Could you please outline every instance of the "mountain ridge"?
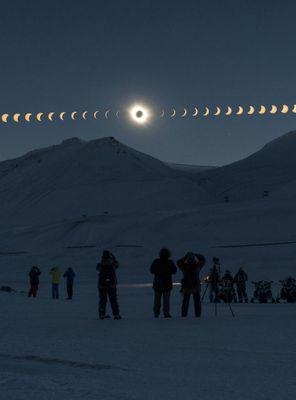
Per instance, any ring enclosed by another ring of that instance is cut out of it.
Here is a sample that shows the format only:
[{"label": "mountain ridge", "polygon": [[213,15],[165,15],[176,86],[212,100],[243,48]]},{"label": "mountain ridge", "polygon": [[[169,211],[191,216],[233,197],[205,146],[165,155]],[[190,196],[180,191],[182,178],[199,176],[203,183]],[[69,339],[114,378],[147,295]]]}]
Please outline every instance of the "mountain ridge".
[{"label": "mountain ridge", "polygon": [[243,159],[219,168],[199,173],[196,178],[203,188],[215,197],[219,201],[223,201],[223,197],[227,196],[230,199],[238,201],[241,200],[249,200],[262,197],[264,191],[272,192],[280,190],[281,187],[296,180],[296,160],[295,156],[296,152],[296,131],[291,131],[269,142],[259,150],[251,155]]},{"label": "mountain ridge", "polygon": [[143,153],[137,151],[110,137],[89,141],[83,141],[77,138],[71,138],[58,145],[32,151],[19,158],[0,163],[0,199],[2,206],[0,216],[2,220],[9,219],[31,220],[56,219],[78,216],[84,214],[96,214],[109,210],[113,212],[128,212],[136,210],[149,210],[154,207],[156,211],[168,208],[177,209],[190,207],[201,202],[208,201],[210,197],[199,185],[184,174],[169,167],[163,162]]}]

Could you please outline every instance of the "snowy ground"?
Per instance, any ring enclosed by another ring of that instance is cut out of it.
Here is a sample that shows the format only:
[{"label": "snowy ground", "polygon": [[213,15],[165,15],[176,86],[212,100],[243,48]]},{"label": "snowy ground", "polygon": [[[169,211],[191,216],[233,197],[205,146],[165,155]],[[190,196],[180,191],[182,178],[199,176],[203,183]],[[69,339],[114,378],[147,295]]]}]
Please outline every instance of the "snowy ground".
[{"label": "snowy ground", "polygon": [[[107,320],[101,321],[97,319],[97,296],[95,284],[84,284],[76,287],[76,295],[73,302],[62,300],[54,301],[49,298],[49,287],[44,284],[41,288],[38,299],[29,299],[22,293],[12,294],[0,293],[1,321],[0,366],[0,399],[13,400],[36,398],[40,400],[47,399],[204,399],[290,399],[295,395],[296,305],[281,304],[275,305],[238,304],[233,306],[236,318],[232,317],[227,306],[219,305],[217,318],[212,304],[204,303],[203,316],[199,321],[192,317],[185,319],[179,318],[181,298],[176,287],[174,290],[172,305],[173,320],[153,319],[151,310],[152,288],[120,287],[119,292],[120,303],[124,319],[120,321]],[[15,284],[17,289],[22,289],[23,285]]]},{"label": "snowy ground", "polygon": [[[274,280],[274,297],[278,292],[278,280],[295,274],[295,227],[296,223],[295,200],[295,169],[296,133],[294,132],[267,146],[259,153],[231,166],[194,175],[195,171],[182,168],[177,170],[108,138],[87,143],[74,139],[53,147],[36,151],[18,159],[1,163],[0,285],[8,285],[18,290],[15,294],[0,293],[1,325],[0,360],[0,400],[100,399],[104,400],[173,399],[195,400],[290,399],[295,395],[296,304],[256,305],[235,304],[233,308],[236,316],[232,317],[227,306],[220,304],[216,318],[213,305],[205,303],[201,320],[180,318],[180,294],[175,287],[172,302],[173,320],[152,319],[152,290],[148,287],[123,286],[119,290],[120,305],[124,319],[100,321],[97,317],[96,265],[103,249],[110,249],[120,261],[119,282],[125,284],[150,282],[149,266],[162,246],[169,246],[175,261],[189,250],[204,253],[208,261],[203,274],[208,272],[214,255],[221,259],[222,274],[227,268],[234,272],[243,264],[249,276],[249,293],[253,289],[250,281],[258,279]],[[57,264],[63,271],[71,265],[78,275],[74,302],[50,300],[49,268]],[[28,299],[24,291],[29,269],[36,264],[42,268],[41,287],[38,299]],[[269,190],[269,197],[262,198],[263,190]],[[223,201],[226,194],[230,196],[228,204]]]}]

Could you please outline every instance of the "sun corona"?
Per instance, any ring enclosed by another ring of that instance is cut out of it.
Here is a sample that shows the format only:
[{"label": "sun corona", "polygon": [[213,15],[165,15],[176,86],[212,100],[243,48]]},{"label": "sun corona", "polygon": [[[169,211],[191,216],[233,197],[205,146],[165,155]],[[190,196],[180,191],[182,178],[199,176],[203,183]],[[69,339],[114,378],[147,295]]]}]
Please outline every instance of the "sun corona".
[{"label": "sun corona", "polygon": [[135,104],[129,108],[128,113],[131,120],[133,122],[139,125],[144,125],[148,123],[151,117],[151,113],[148,107],[145,106],[140,104]]}]

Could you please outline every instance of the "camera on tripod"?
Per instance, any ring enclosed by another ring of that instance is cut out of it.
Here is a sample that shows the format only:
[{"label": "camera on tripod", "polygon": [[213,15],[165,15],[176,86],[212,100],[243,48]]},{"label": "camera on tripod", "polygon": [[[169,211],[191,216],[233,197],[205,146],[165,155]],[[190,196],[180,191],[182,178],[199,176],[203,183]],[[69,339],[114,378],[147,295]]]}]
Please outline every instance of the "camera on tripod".
[{"label": "camera on tripod", "polygon": [[214,264],[220,264],[220,259],[216,257],[213,257],[213,260]]}]

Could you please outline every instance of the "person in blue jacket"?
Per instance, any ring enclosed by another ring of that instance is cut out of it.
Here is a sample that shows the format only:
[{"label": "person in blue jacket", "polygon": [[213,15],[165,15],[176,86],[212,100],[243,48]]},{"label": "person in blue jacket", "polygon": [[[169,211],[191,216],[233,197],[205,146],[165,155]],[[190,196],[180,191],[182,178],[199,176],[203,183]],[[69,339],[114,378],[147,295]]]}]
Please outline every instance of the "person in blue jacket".
[{"label": "person in blue jacket", "polygon": [[76,276],[75,273],[71,267],[69,267],[64,274],[63,277],[66,278],[67,282],[67,288],[68,300],[72,300],[73,294],[73,288],[75,276]]}]

